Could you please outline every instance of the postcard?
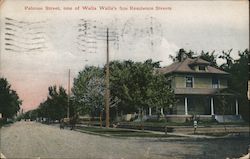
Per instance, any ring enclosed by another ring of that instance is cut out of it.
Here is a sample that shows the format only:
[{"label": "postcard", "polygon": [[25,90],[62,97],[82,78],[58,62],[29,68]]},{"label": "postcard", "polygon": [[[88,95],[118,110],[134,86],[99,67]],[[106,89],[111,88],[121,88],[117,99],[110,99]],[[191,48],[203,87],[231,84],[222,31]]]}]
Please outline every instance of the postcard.
[{"label": "postcard", "polygon": [[140,0],[136,1],[56,0],[0,0],[0,50],[0,118],[1,122],[0,147],[1,158],[83,158],[118,158],[122,159],[133,158],[232,158],[249,157],[250,144],[249,140],[249,109],[247,95],[248,70],[246,70],[249,56],[249,2],[244,0],[238,1],[160,1]]}]

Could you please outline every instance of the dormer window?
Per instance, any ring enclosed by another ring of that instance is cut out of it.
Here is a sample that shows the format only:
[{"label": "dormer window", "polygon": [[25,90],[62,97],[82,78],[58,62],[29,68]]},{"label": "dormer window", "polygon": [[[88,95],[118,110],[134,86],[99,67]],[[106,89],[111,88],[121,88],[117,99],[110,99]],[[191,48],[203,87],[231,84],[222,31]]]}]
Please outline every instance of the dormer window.
[{"label": "dormer window", "polygon": [[205,71],[206,70],[206,66],[204,65],[200,65],[199,67],[198,65],[199,71]]},{"label": "dormer window", "polygon": [[190,64],[188,64],[191,69],[198,72],[207,72],[208,70],[207,68],[210,63],[209,62],[202,59],[198,57],[199,58],[191,59],[193,60],[188,63]]}]

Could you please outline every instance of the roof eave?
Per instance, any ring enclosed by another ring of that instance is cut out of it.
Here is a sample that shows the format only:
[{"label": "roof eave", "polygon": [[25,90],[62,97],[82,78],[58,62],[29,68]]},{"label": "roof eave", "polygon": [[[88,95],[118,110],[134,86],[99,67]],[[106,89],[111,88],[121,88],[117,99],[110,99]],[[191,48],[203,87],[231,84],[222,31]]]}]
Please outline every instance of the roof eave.
[{"label": "roof eave", "polygon": [[187,74],[210,74],[219,75],[223,75],[230,76],[230,74],[228,73],[220,73],[206,72],[193,72],[179,71],[170,71],[172,72],[164,73],[165,74],[172,74],[176,73]]}]

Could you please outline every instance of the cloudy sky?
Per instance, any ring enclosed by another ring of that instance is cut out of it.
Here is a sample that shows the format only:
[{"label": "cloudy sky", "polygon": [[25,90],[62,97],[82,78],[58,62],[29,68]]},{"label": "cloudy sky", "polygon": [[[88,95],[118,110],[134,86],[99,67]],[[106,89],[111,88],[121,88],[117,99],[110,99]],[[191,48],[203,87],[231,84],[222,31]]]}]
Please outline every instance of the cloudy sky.
[{"label": "cloudy sky", "polygon": [[[161,65],[164,66],[172,63],[168,55],[173,55],[181,48],[198,52],[202,50],[209,51],[215,50],[218,55],[223,50],[229,50],[233,48],[233,57],[237,59],[237,54],[238,50],[243,50],[249,47],[249,16],[248,1],[192,1],[190,2],[180,1],[76,1],[45,1],[5,0],[1,5],[1,52],[0,64],[1,76],[6,77],[13,87],[18,93],[23,102],[22,109],[27,110],[35,108],[46,98],[48,85],[61,85],[67,88],[67,75],[69,68],[72,72],[71,81],[76,77],[79,71],[83,69],[85,65],[89,65],[104,66],[106,55],[106,44],[105,39],[106,33],[106,29],[109,28],[110,34],[110,52],[111,60],[120,60],[131,59],[135,61],[143,61],[150,58],[156,61],[162,61]],[[109,10],[101,10],[103,6]]]}]

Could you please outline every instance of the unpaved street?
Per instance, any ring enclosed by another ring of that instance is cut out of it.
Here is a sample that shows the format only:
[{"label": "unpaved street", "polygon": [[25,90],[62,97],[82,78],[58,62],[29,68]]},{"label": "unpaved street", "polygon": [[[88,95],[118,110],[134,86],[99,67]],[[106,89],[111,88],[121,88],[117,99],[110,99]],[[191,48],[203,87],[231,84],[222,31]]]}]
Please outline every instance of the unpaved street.
[{"label": "unpaved street", "polygon": [[249,142],[246,138],[218,139],[207,140],[187,139],[172,139],[167,138],[163,139],[135,138],[122,138],[104,137],[95,135],[91,135],[79,132],[67,130],[60,130],[58,127],[45,125],[34,122],[19,122],[7,127],[3,127],[1,131],[1,147],[0,151],[8,158],[26,158],[30,157],[51,158],[120,158],[172,158],[217,158],[236,157],[246,152]]}]

